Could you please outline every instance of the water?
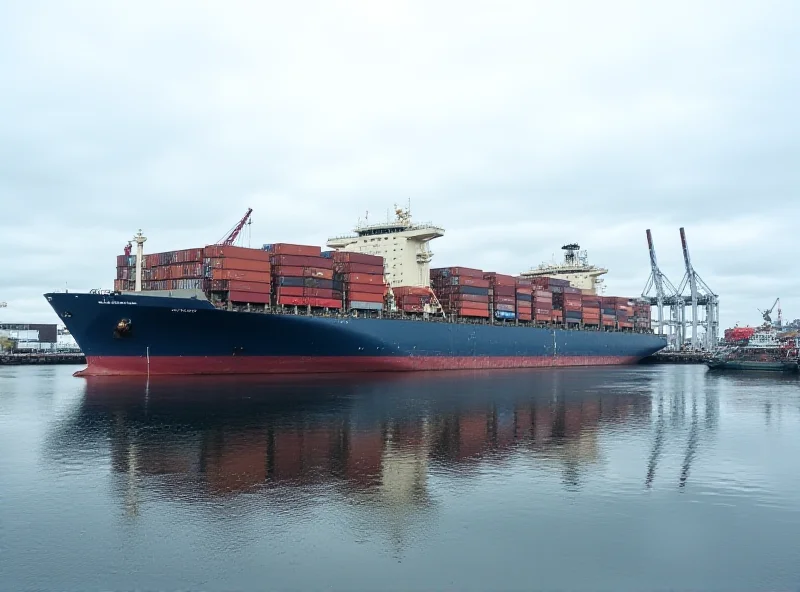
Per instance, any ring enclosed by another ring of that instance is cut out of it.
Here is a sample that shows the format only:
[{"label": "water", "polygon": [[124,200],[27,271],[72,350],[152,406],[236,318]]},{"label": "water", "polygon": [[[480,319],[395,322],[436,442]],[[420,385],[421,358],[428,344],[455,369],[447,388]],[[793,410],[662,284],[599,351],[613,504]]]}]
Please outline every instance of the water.
[{"label": "water", "polygon": [[77,379],[69,367],[0,368],[0,590],[174,589],[237,590],[293,589],[612,590],[678,589],[709,590],[799,589],[800,581],[800,381],[794,377],[709,374],[699,365],[316,378],[160,379]]}]

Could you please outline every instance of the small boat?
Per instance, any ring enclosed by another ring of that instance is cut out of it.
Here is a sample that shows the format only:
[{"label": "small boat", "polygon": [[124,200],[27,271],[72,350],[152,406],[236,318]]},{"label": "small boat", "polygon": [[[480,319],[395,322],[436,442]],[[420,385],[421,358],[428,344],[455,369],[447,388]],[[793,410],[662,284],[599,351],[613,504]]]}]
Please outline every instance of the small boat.
[{"label": "small boat", "polygon": [[797,373],[800,369],[800,339],[796,336],[782,336],[771,326],[765,325],[753,334],[744,346],[720,347],[707,362],[708,369],[717,370],[757,371],[776,372],[790,372]]}]

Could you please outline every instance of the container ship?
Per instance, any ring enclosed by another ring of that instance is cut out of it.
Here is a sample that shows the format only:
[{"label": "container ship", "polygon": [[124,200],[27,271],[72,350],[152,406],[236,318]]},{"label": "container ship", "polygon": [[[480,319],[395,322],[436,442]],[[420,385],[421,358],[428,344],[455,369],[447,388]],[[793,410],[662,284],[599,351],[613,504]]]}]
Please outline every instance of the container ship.
[{"label": "container ship", "polygon": [[597,276],[605,272],[581,259],[578,245],[565,245],[565,263],[514,276],[465,267],[429,268],[433,257],[430,242],[445,232],[433,224],[412,224],[409,210],[397,209],[396,219],[378,224],[359,224],[353,234],[328,239],[326,252],[316,246],[274,243],[258,249],[233,246],[252,210],[220,242],[205,247],[144,255],[142,231],[134,238],[138,253],[131,255],[131,242],[117,259],[117,277],[112,290],[83,293],[47,293],[45,297],[77,341],[87,360],[87,367],[76,375],[256,374],[485,369],[630,364],[654,353],[667,345],[662,337],[652,334],[649,302],[597,295]]}]

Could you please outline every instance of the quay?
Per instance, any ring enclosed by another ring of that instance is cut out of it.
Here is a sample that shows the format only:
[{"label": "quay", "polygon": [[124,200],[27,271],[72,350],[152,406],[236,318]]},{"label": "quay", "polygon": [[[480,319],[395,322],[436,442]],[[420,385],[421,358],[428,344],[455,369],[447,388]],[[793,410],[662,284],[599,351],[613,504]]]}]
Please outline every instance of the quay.
[{"label": "quay", "polygon": [[701,351],[662,351],[642,359],[640,363],[645,364],[704,364],[710,359],[711,355],[709,352]]},{"label": "quay", "polygon": [[84,353],[75,353],[71,352],[67,353],[49,352],[47,353],[10,353],[0,354],[0,366],[13,365],[43,365],[66,364],[86,364],[86,359]]}]

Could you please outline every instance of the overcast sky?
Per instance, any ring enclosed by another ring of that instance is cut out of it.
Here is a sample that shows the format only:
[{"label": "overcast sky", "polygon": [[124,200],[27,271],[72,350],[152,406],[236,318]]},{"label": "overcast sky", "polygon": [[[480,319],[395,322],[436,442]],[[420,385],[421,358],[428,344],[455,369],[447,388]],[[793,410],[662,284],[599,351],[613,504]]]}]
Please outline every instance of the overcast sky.
[{"label": "overcast sky", "polygon": [[578,241],[595,263],[608,267],[607,294],[639,295],[650,272],[644,229],[652,227],[662,270],[677,284],[684,272],[677,228],[685,225],[696,270],[721,297],[722,325],[760,321],[756,308],[768,307],[780,295],[786,317],[800,317],[800,166],[800,21],[797,1],[533,1],[480,3],[380,0],[325,2],[0,2],[0,294],[2,322],[56,322],[41,293],[52,289],[112,288],[116,256],[139,227],[148,237],[146,252],[201,246],[218,240],[248,208],[253,206],[252,245],[279,241],[321,244],[330,236],[346,233],[367,210],[372,220],[410,199],[414,219],[443,225],[447,234],[433,243],[434,266],[463,265],[514,274],[559,254],[561,244]]}]

